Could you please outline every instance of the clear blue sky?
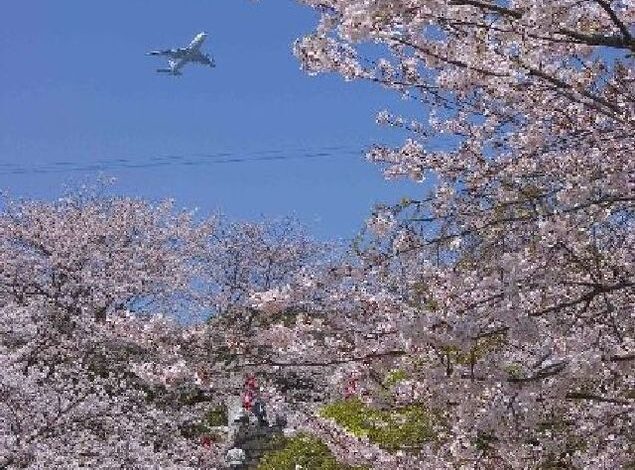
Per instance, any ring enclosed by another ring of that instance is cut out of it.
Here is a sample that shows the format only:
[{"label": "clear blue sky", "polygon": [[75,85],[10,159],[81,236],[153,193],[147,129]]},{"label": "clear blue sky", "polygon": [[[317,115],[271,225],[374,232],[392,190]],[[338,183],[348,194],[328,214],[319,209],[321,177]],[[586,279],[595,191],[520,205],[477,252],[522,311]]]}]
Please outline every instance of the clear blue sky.
[{"label": "clear blue sky", "polygon": [[[256,3],[246,0],[111,0],[107,2],[88,2],[84,0],[22,0],[3,3],[0,41],[0,187],[15,196],[50,198],[59,195],[61,186],[97,174],[90,166],[114,166],[106,174],[118,177],[117,192],[153,198],[173,197],[180,206],[199,207],[204,211],[221,210],[234,219],[294,214],[321,238],[352,237],[375,202],[395,200],[422,190],[421,186],[384,182],[378,168],[361,159],[361,150],[374,142],[400,142],[398,133],[375,126],[374,113],[386,107],[413,110],[412,105],[370,84],[347,83],[335,76],[310,77],[301,72],[290,48],[294,39],[312,30],[316,20],[314,12],[289,0],[266,0]],[[163,61],[143,54],[150,49],[184,46],[202,29],[210,33],[205,49],[216,57],[217,69],[189,66],[181,78],[154,74]],[[261,158],[268,155],[297,156],[327,147],[340,147],[327,158],[209,164],[214,158],[195,156],[229,152],[232,158]],[[177,162],[154,167],[145,163]]]}]

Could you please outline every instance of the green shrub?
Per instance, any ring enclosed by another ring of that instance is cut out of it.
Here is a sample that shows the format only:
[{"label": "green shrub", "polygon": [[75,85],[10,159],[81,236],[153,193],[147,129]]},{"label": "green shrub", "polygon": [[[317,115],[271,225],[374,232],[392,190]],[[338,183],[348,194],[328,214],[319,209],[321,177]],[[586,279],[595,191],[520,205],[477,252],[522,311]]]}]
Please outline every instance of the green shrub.
[{"label": "green shrub", "polygon": [[300,434],[291,438],[280,438],[276,445],[279,450],[271,451],[263,456],[256,470],[295,470],[297,465],[301,466],[303,470],[364,470],[364,467],[352,467],[346,464],[338,463],[328,447],[322,441],[315,437],[307,434]]},{"label": "green shrub", "polygon": [[358,399],[350,399],[336,402],[323,407],[319,415],[333,420],[352,434],[359,437],[366,437],[372,442],[389,451],[417,449],[435,437],[432,427],[432,415],[420,404],[415,404],[398,407],[388,410],[378,409],[365,404]]},{"label": "green shrub", "polygon": [[201,418],[203,418],[198,422],[190,423],[182,427],[182,433],[185,438],[197,438],[206,435],[217,435],[218,433],[214,428],[227,425],[227,410],[225,405],[219,405],[209,409]]},{"label": "green shrub", "polygon": [[228,423],[228,414],[227,409],[225,405],[218,405],[207,412],[205,416],[205,420],[207,425],[212,427],[219,426],[226,426]]},{"label": "green shrub", "polygon": [[404,380],[408,379],[408,374],[404,370],[400,369],[394,369],[388,373],[383,383],[385,387],[391,387],[396,385],[400,382]]}]

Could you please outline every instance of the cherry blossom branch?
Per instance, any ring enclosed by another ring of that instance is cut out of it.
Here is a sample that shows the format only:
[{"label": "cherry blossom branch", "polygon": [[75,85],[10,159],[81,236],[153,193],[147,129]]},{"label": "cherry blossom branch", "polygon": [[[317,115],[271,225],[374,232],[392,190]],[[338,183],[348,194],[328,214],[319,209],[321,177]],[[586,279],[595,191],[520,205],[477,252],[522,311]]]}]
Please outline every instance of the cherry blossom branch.
[{"label": "cherry blossom branch", "polygon": [[390,39],[399,44],[410,47],[424,54],[454,66],[478,72],[486,76],[497,77],[501,78],[503,77],[507,77],[510,75],[503,73],[499,73],[471,65],[463,61],[442,56],[433,52],[422,45],[411,42],[398,36],[395,36]]},{"label": "cherry blossom branch", "polygon": [[573,300],[556,304],[545,309],[529,312],[529,315],[533,317],[543,316],[553,312],[556,312],[586,302],[588,303],[601,294],[606,293],[623,290],[627,290],[635,285],[635,283],[627,281],[623,281],[610,285],[595,285],[593,289]]},{"label": "cherry blossom branch", "polygon": [[595,0],[607,13],[613,22],[620,30],[627,41],[631,41],[632,39],[630,32],[628,28],[618,17],[612,8],[609,2],[605,0]]},{"label": "cherry blossom branch", "polygon": [[494,12],[517,19],[521,19],[523,15],[522,11],[517,10],[513,10],[496,4],[487,3],[476,0],[450,0],[448,3],[451,5],[460,5],[473,6],[490,11]]},{"label": "cherry blossom branch", "polygon": [[635,402],[632,400],[626,400],[614,398],[606,397],[590,393],[578,392],[572,392],[566,394],[565,398],[569,400],[584,400],[622,405],[631,405]]},{"label": "cherry blossom branch", "polygon": [[372,353],[361,356],[349,358],[335,359],[324,361],[283,362],[272,360],[266,360],[258,362],[249,362],[237,365],[223,370],[236,371],[248,368],[267,366],[276,367],[325,367],[360,362],[368,362],[369,360],[380,359],[388,357],[402,357],[408,354],[406,351],[400,350],[393,350],[389,351]]}]

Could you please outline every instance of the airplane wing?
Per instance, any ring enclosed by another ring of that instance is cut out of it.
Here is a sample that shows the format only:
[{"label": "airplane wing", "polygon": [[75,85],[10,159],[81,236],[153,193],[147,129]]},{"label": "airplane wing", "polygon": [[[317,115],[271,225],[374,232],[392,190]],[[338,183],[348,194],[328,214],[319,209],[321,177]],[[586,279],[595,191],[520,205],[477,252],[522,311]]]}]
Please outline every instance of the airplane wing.
[{"label": "airplane wing", "polygon": [[215,67],[215,62],[213,58],[211,56],[207,54],[200,53],[196,55],[195,55],[190,58],[190,61],[204,65],[210,66],[211,67]]},{"label": "airplane wing", "polygon": [[170,68],[172,69],[174,73],[179,73],[180,69],[188,62],[189,62],[189,59],[185,58],[182,58],[178,59],[172,59],[168,60]]},{"label": "airplane wing", "polygon": [[168,62],[169,68],[160,68],[156,71],[160,73],[165,73],[176,76],[182,75],[181,69],[185,64],[189,62],[189,59],[185,58],[179,59],[169,59]]},{"label": "airplane wing", "polygon": [[187,54],[187,50],[181,49],[168,49],[164,50],[149,51],[146,55],[155,56],[164,56],[168,57],[172,59],[177,59],[182,57]]}]

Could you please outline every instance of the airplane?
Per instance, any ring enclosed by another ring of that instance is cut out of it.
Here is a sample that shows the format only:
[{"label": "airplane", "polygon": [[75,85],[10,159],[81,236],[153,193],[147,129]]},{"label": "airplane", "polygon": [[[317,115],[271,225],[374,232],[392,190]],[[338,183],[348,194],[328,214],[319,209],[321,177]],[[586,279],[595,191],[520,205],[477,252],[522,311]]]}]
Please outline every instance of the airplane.
[{"label": "airplane", "polygon": [[208,54],[201,52],[200,48],[207,37],[207,33],[203,32],[197,34],[187,47],[181,48],[163,50],[151,51],[145,54],[151,56],[164,56],[168,57],[168,62],[169,68],[161,68],[157,69],[157,73],[164,73],[176,76],[182,75],[181,69],[190,62],[215,67],[214,59]]}]

